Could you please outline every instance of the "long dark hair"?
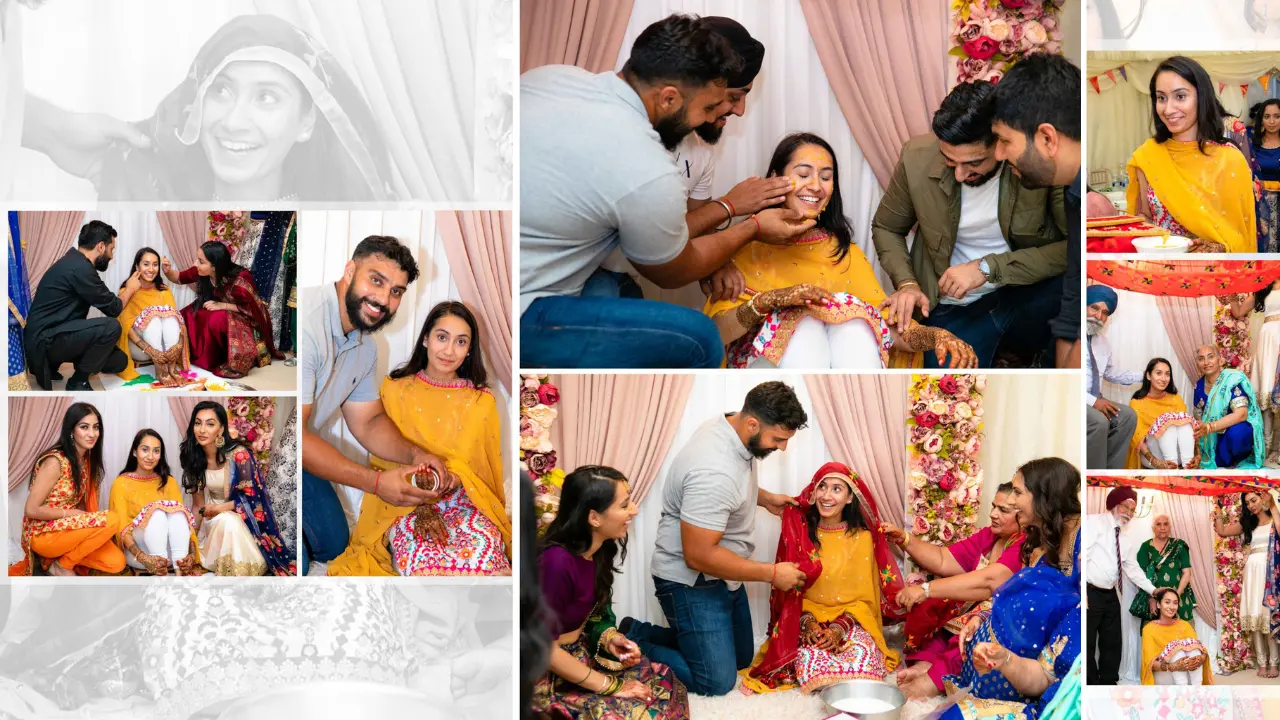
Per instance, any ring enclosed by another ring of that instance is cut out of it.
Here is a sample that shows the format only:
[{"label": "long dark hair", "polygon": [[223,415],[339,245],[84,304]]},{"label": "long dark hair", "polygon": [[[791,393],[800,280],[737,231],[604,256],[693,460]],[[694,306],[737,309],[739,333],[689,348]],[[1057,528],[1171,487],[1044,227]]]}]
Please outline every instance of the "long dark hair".
[{"label": "long dark hair", "polygon": [[1172,133],[1160,118],[1157,112],[1156,79],[1163,72],[1173,72],[1195,87],[1197,94],[1197,142],[1199,150],[1204,154],[1205,142],[1222,143],[1227,142],[1224,130],[1225,119],[1228,115],[1215,94],[1213,83],[1205,69],[1198,62],[1183,56],[1173,56],[1162,62],[1152,74],[1149,84],[1150,101],[1156,141],[1162,143],[1171,139]]},{"label": "long dark hair", "polygon": [[[157,263],[160,264],[161,256],[157,251],[149,247],[142,247],[136,253],[133,262],[126,280],[121,283],[120,288],[123,289],[126,285],[129,277],[138,271],[141,260],[148,254],[156,255]],[[165,290],[164,275],[162,271],[158,271],[153,283],[156,290]]]},{"label": "long dark hair", "polygon": [[1259,527],[1260,521],[1257,515],[1249,510],[1247,504],[1247,495],[1252,494],[1256,494],[1261,498],[1265,491],[1259,490],[1251,490],[1245,492],[1240,495],[1241,509],[1240,521],[1244,543],[1248,544],[1251,540],[1253,532]]},{"label": "long dark hair", "polygon": [[837,264],[845,259],[853,242],[853,233],[849,223],[843,212],[843,206],[839,180],[838,160],[832,147],[825,139],[810,133],[793,133],[783,138],[776,147],[768,165],[766,176],[783,176],[787,165],[796,151],[803,145],[812,144],[823,148],[832,157],[833,181],[832,193],[827,205],[817,219],[817,226],[831,233],[837,239],[837,247],[832,256]]},{"label": "long dark hair", "polygon": [[[589,465],[580,467],[565,477],[561,491],[558,514],[545,530],[542,547],[560,546],[577,557],[589,551],[593,542],[592,528],[589,522],[590,512],[604,513],[614,504],[618,482],[626,482],[625,476],[613,467]],[[626,556],[627,537],[619,539],[606,539],[593,555],[595,570],[594,598],[597,608],[611,603],[614,575],[619,569]]]},{"label": "long dark hair", "polygon": [[1033,496],[1032,511],[1040,521],[1038,525],[1028,523],[1025,540],[1021,552],[1021,559],[1024,565],[1028,565],[1033,551],[1043,547],[1043,558],[1055,566],[1060,567],[1060,551],[1064,537],[1064,527],[1067,516],[1079,516],[1081,511],[1079,492],[1081,475],[1077,468],[1062,458],[1048,457],[1033,460],[1019,467],[1017,472],[1022,475],[1025,488]]},{"label": "long dark hair", "polygon": [[[104,474],[103,452],[102,447],[105,430],[100,412],[91,404],[83,402],[75,402],[65,412],[57,442],[45,450],[41,455],[55,450],[60,452],[68,461],[76,494],[80,495],[88,483],[95,487],[101,482]],[[89,415],[93,415],[98,421],[100,427],[98,440],[92,449],[88,450],[89,478],[83,477],[74,436],[75,429],[79,422]],[[34,469],[29,484],[35,480]]]},{"label": "long dark hair", "polygon": [[413,352],[407,362],[389,374],[394,379],[412,376],[428,367],[428,351],[426,344],[428,334],[443,317],[450,316],[456,317],[467,323],[471,337],[467,356],[459,366],[457,372],[458,377],[471,381],[477,389],[487,387],[487,376],[484,367],[477,320],[466,305],[457,301],[444,301],[437,304],[430,312],[423,325]]},{"label": "long dark hair", "polygon": [[527,473],[522,472],[520,478],[520,517],[531,519],[520,524],[520,577],[518,590],[520,601],[520,704],[523,719],[530,716],[532,690],[537,681],[545,674],[548,664],[548,654],[551,641],[546,625],[547,609],[541,595],[536,557],[537,541],[536,524],[532,519],[536,517],[532,481]]},{"label": "long dark hair", "polygon": [[214,271],[214,277],[199,276],[199,299],[201,303],[215,299],[215,289],[231,284],[246,269],[235,263],[227,246],[220,241],[207,241],[201,245],[201,251],[212,266]]},{"label": "long dark hair", "polygon": [[136,433],[132,443],[123,473],[135,472],[138,468],[136,453],[143,439],[147,437],[154,437],[160,443],[160,458],[155,467],[155,471],[159,478],[158,489],[163,489],[167,484],[171,471],[167,461],[165,445],[162,437],[154,429],[144,428]]},{"label": "long dark hair", "polygon": [[206,454],[196,439],[193,430],[195,421],[200,412],[207,410],[213,411],[222,427],[224,445],[216,449],[216,461],[219,466],[225,463],[227,456],[235,446],[241,443],[230,436],[228,418],[224,406],[214,401],[202,401],[196,405],[191,414],[188,426],[180,448],[180,461],[183,472],[182,483],[184,491],[193,495],[203,490],[205,486],[205,473],[208,467]]},{"label": "long dark hair", "polygon": [[1146,376],[1150,375],[1159,364],[1163,364],[1170,369],[1170,380],[1165,392],[1171,395],[1179,395],[1172,377],[1172,370],[1171,363],[1166,359],[1158,357],[1150,360],[1143,374],[1143,378],[1141,386],[1133,395],[1133,399],[1138,400],[1146,398],[1149,394],[1151,390],[1151,380]]},{"label": "long dark hair", "polygon": [[[841,515],[841,521],[846,524],[846,534],[851,534],[858,530],[867,529],[852,483],[846,480],[850,495],[850,501],[843,509]],[[821,518],[816,503],[812,503],[805,514],[809,537],[815,548],[820,548],[820,542],[817,531],[818,524]]]},{"label": "long dark hair", "polygon": [[1249,112],[1249,116],[1252,123],[1251,141],[1254,147],[1261,148],[1266,134],[1263,123],[1263,118],[1266,112],[1266,108],[1270,106],[1274,106],[1280,111],[1280,99],[1276,98],[1270,98],[1252,106]]},{"label": "long dark hair", "polygon": [[1266,300],[1273,290],[1274,282],[1260,289],[1254,293],[1254,312],[1266,313]]}]

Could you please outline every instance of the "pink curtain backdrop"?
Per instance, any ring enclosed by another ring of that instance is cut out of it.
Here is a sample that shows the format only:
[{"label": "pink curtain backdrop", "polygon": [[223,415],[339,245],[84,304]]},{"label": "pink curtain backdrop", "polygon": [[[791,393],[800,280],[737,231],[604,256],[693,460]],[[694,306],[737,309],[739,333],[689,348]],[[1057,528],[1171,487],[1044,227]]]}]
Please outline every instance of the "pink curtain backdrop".
[{"label": "pink curtain backdrop", "polygon": [[512,231],[510,211],[439,211],[436,216],[453,279],[464,301],[477,317],[480,327],[480,342],[490,366],[504,387],[510,392],[513,353],[511,319],[512,314],[510,263]]},{"label": "pink curtain backdrop", "polygon": [[638,505],[656,481],[658,472],[667,456],[694,383],[694,375],[556,375],[551,381],[559,388],[561,397],[557,417],[552,427],[552,441],[557,453],[558,466],[568,472],[582,465],[600,464],[616,468],[631,481],[632,497]]},{"label": "pink curtain backdrop", "polygon": [[1195,384],[1199,379],[1196,361],[1196,351],[1200,346],[1214,343],[1213,318],[1212,312],[1206,312],[1202,298],[1187,298],[1164,296],[1156,296],[1156,303],[1171,343],[1184,372],[1185,380],[1175,383],[1187,389],[1182,392],[1184,400],[1190,401]]},{"label": "pink curtain backdrop", "polygon": [[195,265],[199,247],[207,240],[208,212],[184,211],[158,211],[156,215],[168,250],[173,268],[180,272]]},{"label": "pink curtain backdrop", "polygon": [[1192,568],[1191,586],[1196,598],[1196,613],[1211,627],[1218,628],[1217,593],[1217,574],[1214,559],[1214,533],[1212,525],[1208,520],[1214,504],[1211,498],[1170,493],[1164,493],[1161,498],[1171,520],[1173,536],[1184,540],[1188,545]]},{"label": "pink curtain backdrop", "polygon": [[169,406],[180,432],[184,437],[190,422],[191,415],[196,405],[200,402],[207,399],[221,400],[219,398],[203,397],[192,394],[172,396],[168,398]]},{"label": "pink curtain backdrop", "polygon": [[879,0],[800,0],[808,28],[829,82],[858,145],[883,188],[889,186],[903,143],[912,136],[929,133],[931,119],[946,93],[945,61],[949,19],[948,2],[883,2]]},{"label": "pink curtain backdrop", "polygon": [[805,381],[828,449],[834,459],[848,466],[863,478],[875,499],[883,519],[900,527],[904,527],[907,442],[906,422],[909,375],[805,375]]},{"label": "pink curtain backdrop", "polygon": [[9,477],[8,488],[10,492],[27,483],[31,478],[34,463],[38,455],[56,442],[65,413],[72,403],[71,396],[13,397],[9,404]]},{"label": "pink curtain backdrop", "polygon": [[24,246],[29,285],[34,295],[40,280],[50,267],[73,246],[83,222],[84,211],[21,211],[18,215],[21,240]]},{"label": "pink curtain backdrop", "polygon": [[596,73],[607,71],[615,66],[634,4],[634,0],[520,0],[520,73],[547,64],[575,65]]},{"label": "pink curtain backdrop", "polygon": [[1091,486],[1086,488],[1086,507],[1085,512],[1091,515],[1105,513],[1106,509],[1105,504],[1107,496],[1112,488],[1106,487],[1101,487]]}]

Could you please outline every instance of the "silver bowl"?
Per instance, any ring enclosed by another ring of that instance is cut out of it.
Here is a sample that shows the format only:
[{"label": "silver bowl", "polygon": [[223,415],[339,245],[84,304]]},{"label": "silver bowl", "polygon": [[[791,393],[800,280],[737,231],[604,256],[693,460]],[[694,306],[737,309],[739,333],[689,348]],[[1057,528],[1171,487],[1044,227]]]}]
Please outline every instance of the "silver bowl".
[{"label": "silver bowl", "polygon": [[218,709],[206,708],[204,717],[213,717],[219,720],[277,720],[288,717],[309,718],[324,718],[337,717],[355,720],[366,718],[410,717],[416,720],[440,720],[444,717],[437,703],[425,694],[402,687],[355,681],[318,681],[275,689],[242,697]]},{"label": "silver bowl", "polygon": [[[831,686],[822,691],[821,697],[831,711],[842,712],[862,720],[897,720],[906,702],[905,696],[895,687],[887,683],[870,680],[847,680]],[[859,711],[860,706],[871,712]],[[886,704],[890,709],[882,709]]]}]

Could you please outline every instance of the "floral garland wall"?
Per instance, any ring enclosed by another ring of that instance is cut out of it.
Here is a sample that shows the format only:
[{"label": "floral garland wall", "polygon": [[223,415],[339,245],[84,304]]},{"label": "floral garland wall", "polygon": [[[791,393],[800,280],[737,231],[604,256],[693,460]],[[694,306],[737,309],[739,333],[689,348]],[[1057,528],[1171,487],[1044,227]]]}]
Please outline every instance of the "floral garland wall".
[{"label": "floral garland wall", "polygon": [[1224,300],[1229,302],[1234,300],[1239,296],[1227,296],[1216,298],[1214,314],[1214,341],[1222,357],[1225,366],[1248,373],[1251,353],[1250,322],[1248,313],[1244,318],[1236,317],[1229,304],[1224,304]]},{"label": "floral garland wall", "polygon": [[[1240,623],[1240,597],[1242,590],[1242,579],[1246,557],[1246,551],[1239,536],[1222,538],[1215,535],[1214,548],[1220,618],[1220,647],[1217,660],[1220,672],[1229,673],[1241,670],[1254,665],[1249,644],[1242,631]],[[1242,509],[1239,494],[1219,495],[1215,500],[1215,513],[1225,510],[1227,523],[1239,521]]]},{"label": "floral garland wall", "polygon": [[997,82],[1011,66],[1027,55],[1038,52],[1060,53],[1062,45],[1060,14],[1065,0],[951,0],[951,48],[948,55],[955,57],[953,84],[982,80]]},{"label": "floral garland wall", "polygon": [[529,473],[534,483],[535,509],[538,535],[542,533],[558,513],[559,495],[565,475],[564,471],[556,467],[556,453],[550,441],[550,429],[557,415],[556,407],[560,398],[558,388],[545,376],[523,375],[520,391],[520,469]]},{"label": "floral garland wall", "polygon": [[230,397],[226,403],[229,423],[235,435],[249,444],[259,465],[263,472],[269,471],[271,467],[270,459],[273,442],[274,424],[272,420],[275,409],[275,399],[270,397]]},{"label": "floral garland wall", "polygon": [[983,395],[987,381],[985,375],[948,375],[913,375],[909,392],[910,416],[907,420],[909,455],[907,500],[908,532],[925,542],[944,545],[969,537],[975,530],[983,473],[978,457],[983,441]]}]

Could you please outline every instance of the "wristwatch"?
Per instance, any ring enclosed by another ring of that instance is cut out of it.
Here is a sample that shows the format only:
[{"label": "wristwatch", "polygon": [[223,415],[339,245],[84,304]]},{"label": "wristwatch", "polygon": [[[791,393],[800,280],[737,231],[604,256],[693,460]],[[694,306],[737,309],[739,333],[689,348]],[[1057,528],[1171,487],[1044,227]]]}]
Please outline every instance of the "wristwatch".
[{"label": "wristwatch", "polygon": [[980,261],[979,266],[980,271],[983,275],[985,280],[989,282],[991,281],[991,272],[989,264],[985,258]]}]

